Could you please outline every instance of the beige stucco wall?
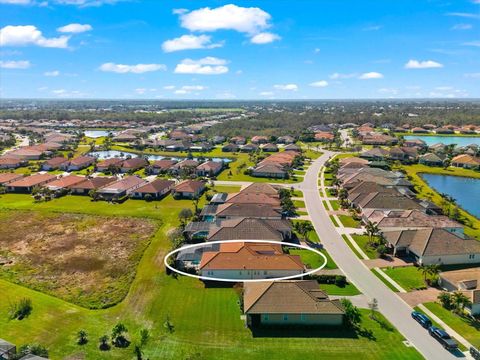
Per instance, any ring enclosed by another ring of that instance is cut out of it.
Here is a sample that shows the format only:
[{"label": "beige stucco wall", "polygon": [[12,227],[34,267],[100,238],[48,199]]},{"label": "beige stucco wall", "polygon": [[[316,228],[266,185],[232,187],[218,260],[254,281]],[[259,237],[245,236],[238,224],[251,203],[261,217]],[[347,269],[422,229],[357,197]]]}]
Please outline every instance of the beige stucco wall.
[{"label": "beige stucco wall", "polygon": [[264,325],[316,325],[333,326],[337,326],[342,325],[343,321],[343,315],[339,314],[284,314],[261,314],[261,323]]}]

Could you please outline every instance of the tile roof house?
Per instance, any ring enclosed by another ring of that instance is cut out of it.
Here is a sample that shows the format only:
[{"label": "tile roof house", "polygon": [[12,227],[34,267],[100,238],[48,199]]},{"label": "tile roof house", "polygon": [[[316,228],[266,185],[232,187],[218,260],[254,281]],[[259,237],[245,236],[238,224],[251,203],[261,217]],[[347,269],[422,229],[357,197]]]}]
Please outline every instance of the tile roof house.
[{"label": "tile roof house", "polygon": [[284,151],[290,151],[299,152],[301,151],[301,147],[295,144],[289,144],[284,147]]},{"label": "tile roof house", "polygon": [[23,166],[27,164],[27,161],[23,159],[15,157],[3,156],[4,157],[0,157],[0,169],[14,169]]},{"label": "tile roof house", "polygon": [[383,160],[387,159],[390,155],[390,151],[382,148],[373,148],[369,150],[366,150],[359,155],[362,158],[372,160]]},{"label": "tile roof house", "polygon": [[199,176],[215,176],[219,174],[222,170],[224,166],[224,165],[223,161],[210,161],[212,160],[204,162],[196,167],[196,174]]},{"label": "tile roof house", "polygon": [[461,154],[452,158],[451,163],[452,166],[467,168],[476,168],[480,166],[480,158],[465,154]]},{"label": "tile roof house", "polygon": [[7,191],[12,192],[17,192],[30,193],[34,187],[43,185],[47,183],[56,179],[57,178],[55,175],[45,174],[38,173],[27,177],[24,177],[18,180],[11,182],[7,185]]},{"label": "tile roof house", "polygon": [[392,145],[397,143],[398,142],[398,138],[391,136],[383,134],[374,133],[372,134],[366,135],[362,137],[362,143],[366,145]]},{"label": "tile roof house", "polygon": [[222,147],[222,152],[237,152],[239,150],[239,146],[235,144],[231,143],[232,144],[228,144]]},{"label": "tile roof house", "polygon": [[67,189],[71,186],[79,183],[85,180],[85,177],[81,176],[71,175],[67,175],[69,176],[62,176],[57,179],[47,183],[42,186],[50,190],[55,192]]},{"label": "tile roof house", "polygon": [[0,173],[0,185],[3,186],[4,186],[12,182],[20,179],[24,177],[24,175],[23,174],[11,173]]},{"label": "tile roof house", "polygon": [[79,156],[79,157],[71,159],[71,160],[67,162],[60,165],[59,168],[63,170],[70,171],[75,171],[83,169],[88,167],[94,164],[96,160],[96,158],[91,156]]},{"label": "tile roof house", "polygon": [[60,157],[55,157],[48,160],[47,160],[41,164],[41,169],[47,171],[58,169],[63,165],[67,165],[68,166],[69,161],[66,157],[58,156]]},{"label": "tile roof house", "polygon": [[441,157],[434,153],[428,153],[421,155],[419,158],[419,164],[421,164],[429,166],[441,166],[443,165],[443,161]]},{"label": "tile roof house", "polygon": [[313,280],[280,280],[282,281],[266,282],[245,283],[243,296],[244,312],[246,316],[246,322],[248,326],[255,327],[263,325],[270,326],[290,326],[294,325],[323,326],[339,326],[343,324],[344,316],[345,312],[339,300],[330,300],[325,292],[319,288],[318,283]]},{"label": "tile roof house", "polygon": [[149,161],[144,158],[140,157],[136,157],[134,158],[126,159],[126,160],[122,162],[120,169],[121,173],[133,172],[145,167],[149,165]]},{"label": "tile roof house", "polygon": [[269,204],[253,204],[227,203],[216,205],[209,205],[213,207],[203,207],[201,215],[206,216],[210,219],[213,218],[222,220],[243,218],[247,217],[263,219],[283,219],[281,208],[273,206]]},{"label": "tile roof house", "polygon": [[104,200],[118,199],[124,196],[129,195],[137,189],[148,183],[141,178],[136,176],[128,176],[114,182],[108,184],[98,189],[98,193]]},{"label": "tile roof house", "polygon": [[20,158],[26,160],[39,160],[45,151],[35,149],[28,147],[24,147],[19,149],[11,151],[7,153],[9,157],[10,156]]},{"label": "tile roof house", "polygon": [[131,195],[132,198],[137,198],[139,199],[144,198],[148,195],[152,197],[152,199],[160,199],[171,191],[175,185],[175,182],[173,181],[161,179],[156,179],[136,189]]},{"label": "tile roof house", "polygon": [[208,241],[223,240],[259,240],[282,241],[290,239],[292,235],[291,223],[287,219],[270,220],[255,218],[235,218],[237,219],[226,220],[222,221],[219,228],[211,229],[207,238]]},{"label": "tile roof house", "polygon": [[305,270],[305,266],[298,255],[294,255],[284,254],[280,245],[275,244],[244,242],[221,243],[219,251],[205,252],[203,253],[199,267],[199,271],[202,276],[211,278],[232,279],[238,280],[247,279],[265,279],[299,275],[303,274]]},{"label": "tile roof house", "polygon": [[254,152],[258,150],[259,149],[258,145],[251,143],[250,143],[240,146],[240,152]]},{"label": "tile roof house", "polygon": [[421,265],[437,264],[446,265],[480,263],[480,242],[474,239],[452,233],[444,229],[434,228],[425,228],[427,229],[389,231],[383,233],[384,237],[387,242],[389,247],[393,248],[395,254],[403,252],[414,257],[417,263]]},{"label": "tile roof house", "polygon": [[403,210],[422,210],[423,208],[418,202],[401,194],[390,193],[384,192],[372,192],[357,202],[353,202],[355,206],[362,210],[362,213],[366,209],[372,209]]},{"label": "tile roof house", "polygon": [[287,135],[286,136],[282,136],[278,137],[276,142],[279,144],[293,144],[295,142],[295,138],[293,136]]},{"label": "tile roof house", "polygon": [[330,142],[334,140],[334,134],[331,132],[316,132],[314,136],[315,140],[317,141],[326,142]]},{"label": "tile roof house", "polygon": [[206,187],[205,182],[201,181],[189,180],[185,180],[174,187],[173,191],[172,191],[175,198],[184,198],[193,199],[197,198],[202,194]]},{"label": "tile roof house", "polygon": [[268,143],[269,138],[266,136],[262,136],[256,135],[258,136],[254,136],[251,138],[251,142],[254,144],[264,144]]},{"label": "tile roof house", "polygon": [[272,143],[268,143],[260,146],[261,149],[265,152],[275,152],[279,151],[279,150],[278,146]]},{"label": "tile roof house", "polygon": [[235,144],[238,145],[242,145],[246,144],[246,138],[241,136],[235,136],[230,139],[230,142]]},{"label": "tile roof house", "polygon": [[285,178],[288,176],[288,172],[280,165],[271,163],[266,163],[268,164],[259,165],[255,167],[252,171],[251,175],[257,177],[276,178]]},{"label": "tile roof house", "polygon": [[169,169],[178,162],[177,160],[163,159],[162,160],[158,160],[153,162],[150,167],[152,175],[153,174],[157,174],[164,173],[168,172]]},{"label": "tile roof house", "polygon": [[174,173],[178,173],[179,172],[182,170],[189,169],[195,169],[201,164],[197,161],[192,159],[185,159],[177,163],[170,167],[170,171]]},{"label": "tile roof house", "polygon": [[276,207],[280,207],[280,200],[277,196],[273,196],[260,192],[246,192],[242,191],[238,193],[229,194],[229,198],[227,199],[226,203],[242,204],[265,204],[270,205]]},{"label": "tile roof house", "polygon": [[441,286],[448,291],[460,291],[470,299],[472,305],[467,305],[464,309],[472,315],[476,315],[480,314],[480,267],[466,269],[441,272],[439,276]]},{"label": "tile roof house", "polygon": [[125,159],[117,157],[115,158],[108,158],[101,161],[96,164],[96,171],[100,172],[104,172],[109,171],[114,168],[119,170],[121,165],[124,160]]},{"label": "tile roof house", "polygon": [[117,178],[113,177],[105,177],[100,176],[96,177],[87,177],[81,182],[71,185],[68,187],[71,191],[72,194],[84,195],[88,195],[91,190],[96,190],[109,184],[117,180]]}]

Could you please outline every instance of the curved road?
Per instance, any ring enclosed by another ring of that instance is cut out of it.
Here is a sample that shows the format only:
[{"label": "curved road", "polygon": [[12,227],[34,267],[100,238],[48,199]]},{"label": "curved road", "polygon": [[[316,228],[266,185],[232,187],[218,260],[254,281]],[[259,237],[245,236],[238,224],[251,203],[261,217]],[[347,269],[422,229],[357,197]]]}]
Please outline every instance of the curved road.
[{"label": "curved road", "polygon": [[322,205],[318,189],[318,174],[327,159],[336,153],[326,151],[323,155],[314,161],[308,169],[303,182],[295,186],[303,191],[305,203],[313,224],[324,246],[333,259],[349,279],[353,283],[370,299],[374,298],[378,300],[380,311],[425,358],[434,360],[453,359],[458,358],[447,351],[420,326],[411,316],[412,309],[399,297],[378,279],[356,256],[347,245],[332,223],[327,212]]}]

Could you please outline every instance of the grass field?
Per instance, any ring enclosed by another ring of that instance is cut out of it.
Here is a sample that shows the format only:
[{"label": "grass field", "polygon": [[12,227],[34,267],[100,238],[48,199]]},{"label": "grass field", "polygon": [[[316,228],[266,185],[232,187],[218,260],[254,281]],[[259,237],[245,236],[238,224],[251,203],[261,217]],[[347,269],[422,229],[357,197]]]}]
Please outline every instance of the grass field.
[{"label": "grass field", "polygon": [[[98,350],[98,337],[109,333],[117,322],[122,321],[128,328],[128,338],[134,343],[138,342],[140,329],[145,328],[149,330],[151,338],[144,349],[144,357],[152,359],[221,359],[225,360],[242,358],[257,359],[276,359],[282,357],[301,360],[318,359],[319,354],[329,359],[344,359],[347,350],[348,355],[364,359],[422,359],[415,349],[406,347],[402,344],[403,338],[396,330],[390,331],[368,317],[368,310],[362,310],[362,328],[371,331],[371,336],[366,337],[347,329],[333,329],[300,331],[291,329],[274,331],[270,329],[253,333],[244,326],[237,302],[237,294],[233,288],[205,288],[201,282],[191,278],[166,276],[162,260],[170,246],[166,236],[167,232],[178,224],[177,215],[181,208],[192,207],[191,201],[183,200],[175,201],[170,196],[159,202],[128,201],[123,204],[113,205],[101,202],[95,203],[84,197],[69,196],[46,203],[34,204],[29,195],[5,195],[0,198],[0,208],[31,209],[47,213],[52,212],[129,216],[161,220],[162,225],[157,230],[139,263],[136,276],[125,299],[115,306],[102,310],[89,310],[56,298],[0,279],[0,319],[1,337],[18,345],[35,342],[45,345],[49,350],[51,359],[133,359],[133,345],[125,349],[114,348],[103,353]],[[7,320],[8,305],[24,297],[32,298],[33,313],[24,320]],[[86,330],[90,341],[84,346],[76,345],[76,333],[82,329]],[[173,332],[167,332],[163,325],[167,316],[175,328]]]},{"label": "grass field", "polygon": [[336,220],[331,214],[330,217],[330,218],[335,227],[339,227],[339,225]]},{"label": "grass field", "polygon": [[441,319],[449,326],[463,337],[473,345],[478,348],[480,348],[480,321],[476,321],[469,318],[461,317],[444,308],[439,304],[435,302],[431,302],[423,304],[427,308]]},{"label": "grass field", "polygon": [[[314,269],[320,267],[324,263],[324,259],[319,255],[311,251],[304,249],[290,249],[289,252],[292,255],[300,255],[302,262],[310,269]],[[337,266],[325,250],[320,251],[325,255],[327,259],[327,263],[324,269],[337,269]]]},{"label": "grass field", "polygon": [[298,209],[307,207],[305,205],[305,202],[301,200],[293,200],[294,206]]},{"label": "grass field", "polygon": [[[440,167],[431,167],[419,164],[406,166],[404,164],[401,169],[405,170],[410,180],[414,185],[419,198],[429,199],[437,205],[441,205],[442,200],[441,196],[426,183],[421,176],[422,173],[446,175],[459,176],[475,178],[480,178],[480,173],[472,170],[460,168],[452,167],[447,168],[446,170]],[[465,233],[468,235],[480,240],[480,220],[460,208],[460,216],[467,221],[470,225],[465,226]]]},{"label": "grass field", "polygon": [[412,266],[407,267],[387,268],[383,269],[385,273],[401,286],[403,288],[408,291],[414,291],[412,290],[422,289],[426,287],[422,274],[418,269],[418,267]]},{"label": "grass field", "polygon": [[339,210],[340,206],[338,201],[337,200],[334,200],[330,201],[330,203],[332,207],[332,208],[334,211]]},{"label": "grass field", "polygon": [[363,259],[362,255],[361,257],[360,255],[356,248],[353,246],[345,234],[342,234],[342,237],[349,247],[355,254],[358,258]]},{"label": "grass field", "polygon": [[[376,271],[378,270],[372,269],[371,268],[371,272],[381,281],[391,290],[394,292],[399,292],[399,290],[395,287],[382,276]],[[380,269],[379,271],[381,271]]]},{"label": "grass field", "polygon": [[371,259],[375,259],[378,258],[378,255],[374,248],[368,246],[369,239],[367,235],[363,235],[353,234],[352,237],[354,240],[368,257]]},{"label": "grass field", "polygon": [[360,222],[354,219],[353,218],[352,216],[348,215],[340,215],[338,216],[341,222],[345,227],[358,228],[360,227]]},{"label": "grass field", "polygon": [[344,287],[340,287],[334,284],[319,284],[320,288],[327,292],[328,295],[347,296],[353,296],[361,294],[361,293],[353,284],[349,283]]}]

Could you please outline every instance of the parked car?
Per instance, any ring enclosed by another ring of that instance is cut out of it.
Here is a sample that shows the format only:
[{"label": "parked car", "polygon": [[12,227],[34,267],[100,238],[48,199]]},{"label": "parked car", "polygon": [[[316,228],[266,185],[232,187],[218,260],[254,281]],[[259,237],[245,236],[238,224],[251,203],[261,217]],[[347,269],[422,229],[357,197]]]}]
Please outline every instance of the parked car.
[{"label": "parked car", "polygon": [[476,360],[480,360],[480,350],[477,349],[473,347],[470,347],[469,351],[472,357]]},{"label": "parked car", "polygon": [[459,347],[455,340],[453,340],[447,332],[434,326],[430,326],[429,331],[430,335],[440,342],[445,349],[450,350],[455,350]]},{"label": "parked car", "polygon": [[424,314],[420,312],[414,311],[411,314],[412,318],[416,320],[420,325],[426,329],[429,329],[432,325],[432,323],[430,319]]}]

